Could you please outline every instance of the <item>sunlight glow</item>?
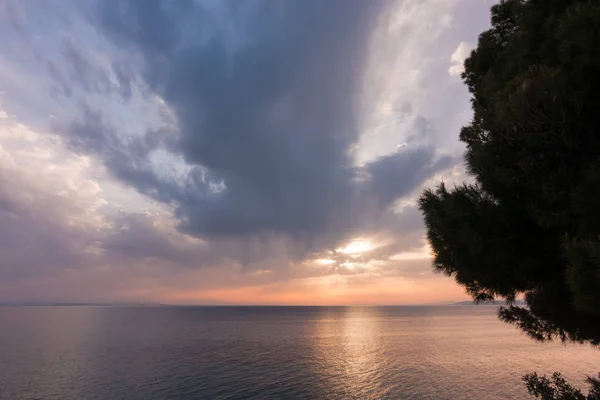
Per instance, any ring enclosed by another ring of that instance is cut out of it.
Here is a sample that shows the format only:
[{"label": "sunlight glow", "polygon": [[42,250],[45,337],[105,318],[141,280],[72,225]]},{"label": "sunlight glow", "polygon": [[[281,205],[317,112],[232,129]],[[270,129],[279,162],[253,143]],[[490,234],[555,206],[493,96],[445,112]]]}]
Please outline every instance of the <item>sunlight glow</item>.
[{"label": "sunlight glow", "polygon": [[320,265],[329,265],[335,263],[335,260],[329,259],[319,259],[315,260],[315,262]]},{"label": "sunlight glow", "polygon": [[336,250],[338,252],[346,254],[359,254],[371,250],[376,247],[370,242],[363,239],[356,239],[345,246]]},{"label": "sunlight glow", "polygon": [[339,264],[343,267],[344,267],[349,270],[351,270],[358,264],[351,262],[345,262],[341,264]]}]

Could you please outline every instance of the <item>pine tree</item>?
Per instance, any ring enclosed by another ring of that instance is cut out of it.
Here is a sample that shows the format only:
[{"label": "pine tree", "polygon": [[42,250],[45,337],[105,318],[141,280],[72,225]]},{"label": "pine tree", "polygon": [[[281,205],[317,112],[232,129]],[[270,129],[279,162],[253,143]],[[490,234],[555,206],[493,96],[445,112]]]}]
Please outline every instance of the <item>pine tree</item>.
[{"label": "pine tree", "polygon": [[[521,328],[536,340],[559,339],[600,344],[600,195],[600,2],[588,0],[505,0],[492,7],[492,27],[480,35],[477,47],[466,61],[463,78],[472,96],[473,120],[460,131],[460,140],[466,144],[465,164],[475,183],[448,188],[443,184],[422,194],[420,202],[434,255],[434,269],[454,277],[478,302],[504,298],[508,304],[500,310],[500,318]],[[524,296],[528,307],[514,306],[514,299]]]}]

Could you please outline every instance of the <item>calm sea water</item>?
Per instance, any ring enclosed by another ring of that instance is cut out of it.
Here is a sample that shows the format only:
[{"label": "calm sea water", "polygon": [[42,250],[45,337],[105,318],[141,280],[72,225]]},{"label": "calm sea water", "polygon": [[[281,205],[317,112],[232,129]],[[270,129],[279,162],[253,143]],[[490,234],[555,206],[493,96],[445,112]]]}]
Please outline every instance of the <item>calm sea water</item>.
[{"label": "calm sea water", "polygon": [[520,377],[528,371],[549,372],[560,369],[570,378],[583,382],[585,375],[600,372],[600,350],[579,345],[539,344],[496,319],[494,306],[443,306],[439,307],[234,307],[0,307],[0,398],[8,400],[63,400],[240,399],[517,399],[528,398]]}]

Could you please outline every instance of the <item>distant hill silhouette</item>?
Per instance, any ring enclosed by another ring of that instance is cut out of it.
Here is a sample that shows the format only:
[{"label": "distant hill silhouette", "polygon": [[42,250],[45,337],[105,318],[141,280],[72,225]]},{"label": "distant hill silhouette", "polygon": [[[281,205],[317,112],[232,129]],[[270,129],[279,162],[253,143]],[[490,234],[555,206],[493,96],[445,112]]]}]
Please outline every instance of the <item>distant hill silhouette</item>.
[{"label": "distant hill silhouette", "polygon": [[[497,301],[483,303],[483,302],[478,304],[473,301],[463,301],[455,303],[453,304],[458,305],[505,305],[504,301],[500,301],[496,300]],[[518,305],[523,306],[527,304],[522,300],[516,300],[513,305]]]}]

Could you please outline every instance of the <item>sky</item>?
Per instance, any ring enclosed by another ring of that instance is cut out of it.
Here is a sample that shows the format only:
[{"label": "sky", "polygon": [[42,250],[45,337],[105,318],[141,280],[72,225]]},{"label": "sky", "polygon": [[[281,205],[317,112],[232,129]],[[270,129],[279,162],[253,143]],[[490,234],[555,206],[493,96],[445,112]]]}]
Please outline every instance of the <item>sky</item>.
[{"label": "sky", "polygon": [[340,305],[361,304],[418,304],[465,300],[468,296],[451,278],[432,273],[430,252],[417,202],[420,192],[441,182],[460,183],[466,181],[458,132],[471,118],[469,95],[460,78],[464,61],[477,42],[478,34],[489,26],[490,0],[177,0],[0,0],[0,295],[0,302],[107,302],[111,303]]}]

